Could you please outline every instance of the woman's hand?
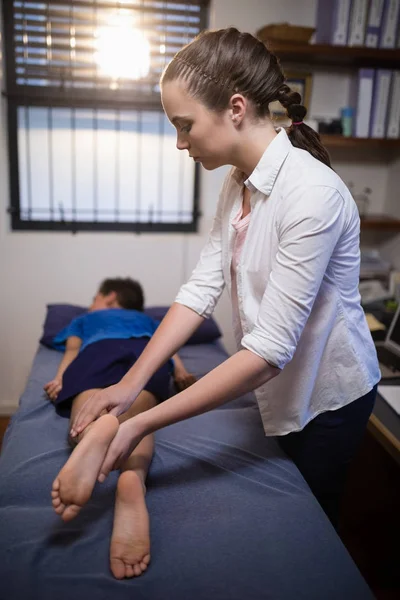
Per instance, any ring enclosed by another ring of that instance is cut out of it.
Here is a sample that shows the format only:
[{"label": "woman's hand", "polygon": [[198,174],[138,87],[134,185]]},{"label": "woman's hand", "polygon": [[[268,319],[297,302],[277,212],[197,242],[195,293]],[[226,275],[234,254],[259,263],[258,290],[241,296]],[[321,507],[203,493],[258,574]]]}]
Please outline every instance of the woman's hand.
[{"label": "woman's hand", "polygon": [[78,413],[72,425],[70,433],[71,437],[75,437],[80,433],[92,422],[105,412],[118,416],[127,411],[134,401],[141,390],[135,391],[120,381],[119,383],[98,391],[94,393],[81,409]]},{"label": "woman's hand", "polygon": [[132,452],[145,436],[144,431],[140,424],[140,415],[129,419],[120,425],[116,434],[109,447],[102,466],[99,473],[98,481],[103,482],[112,470],[121,468],[125,460],[129,457]]},{"label": "woman's hand", "polygon": [[56,377],[45,385],[43,389],[47,394],[52,402],[54,402],[57,398],[62,388],[62,378],[56,376]]},{"label": "woman's hand", "polygon": [[182,368],[176,366],[174,370],[174,382],[179,392],[193,385],[196,381],[196,377],[192,374],[187,371],[184,367]]}]

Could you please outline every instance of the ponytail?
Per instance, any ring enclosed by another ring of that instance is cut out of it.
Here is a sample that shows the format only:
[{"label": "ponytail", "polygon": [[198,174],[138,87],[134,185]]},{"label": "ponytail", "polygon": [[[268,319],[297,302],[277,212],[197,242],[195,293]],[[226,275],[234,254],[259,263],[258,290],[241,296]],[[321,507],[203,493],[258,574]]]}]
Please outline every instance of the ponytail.
[{"label": "ponytail", "polygon": [[292,120],[292,124],[287,129],[287,134],[293,146],[307,151],[318,160],[322,162],[331,168],[331,164],[329,154],[321,142],[319,134],[303,122],[308,110],[301,104],[301,97],[299,93],[291,91],[287,85],[283,84],[279,90],[278,95],[278,100],[287,111],[288,117]]}]

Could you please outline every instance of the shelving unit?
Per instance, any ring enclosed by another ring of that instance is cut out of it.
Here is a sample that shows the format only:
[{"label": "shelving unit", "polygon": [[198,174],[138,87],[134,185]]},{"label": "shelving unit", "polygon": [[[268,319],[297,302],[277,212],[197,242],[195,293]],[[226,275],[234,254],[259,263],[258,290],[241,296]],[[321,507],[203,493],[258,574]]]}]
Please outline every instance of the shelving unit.
[{"label": "shelving unit", "polygon": [[390,50],[361,47],[336,46],[313,44],[302,44],[287,42],[283,42],[276,40],[271,41],[266,44],[280,59],[282,62],[305,63],[312,65],[329,66],[352,68],[359,68],[363,67],[374,68],[382,68],[395,69],[400,67],[400,49]]},{"label": "shelving unit", "polygon": [[370,230],[389,231],[393,232],[400,231],[400,220],[383,214],[370,214],[365,217],[361,218],[361,230]]},{"label": "shelving unit", "polygon": [[[269,40],[265,45],[278,56],[284,68],[288,65],[299,65],[303,68],[307,66],[313,68],[330,67],[336,69],[382,68],[391,69],[400,69],[400,49],[391,50],[375,48],[322,45],[318,44],[305,44],[275,40]],[[380,139],[347,137],[340,135],[321,134],[321,141],[331,153],[332,159],[349,160],[358,159],[362,161],[371,159],[386,161],[400,156],[400,139]],[[361,220],[361,230],[366,230],[393,233],[400,232],[400,220],[383,214],[371,214]]]},{"label": "shelving unit", "polygon": [[[341,156],[340,152],[345,153],[346,158],[352,159],[357,158],[363,159],[367,158],[377,160],[390,161],[400,155],[400,139],[385,139],[363,138],[347,137],[340,135],[321,134],[321,140],[324,145],[331,153],[331,158],[335,159]],[[353,154],[356,150],[357,154]]]},{"label": "shelving unit", "polygon": [[366,148],[373,150],[383,149],[384,150],[400,150],[400,139],[385,139],[363,138],[347,137],[340,135],[321,134],[321,140],[326,147],[331,148],[356,148],[354,149]]}]

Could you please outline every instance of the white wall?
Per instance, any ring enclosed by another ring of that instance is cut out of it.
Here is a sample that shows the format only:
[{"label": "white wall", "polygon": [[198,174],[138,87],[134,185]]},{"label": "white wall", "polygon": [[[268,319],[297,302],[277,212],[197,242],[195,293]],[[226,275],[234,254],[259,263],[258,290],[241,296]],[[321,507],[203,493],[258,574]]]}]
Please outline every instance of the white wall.
[{"label": "white wall", "polygon": [[[11,232],[6,210],[9,202],[6,145],[6,103],[1,97],[0,126],[0,281],[2,287],[0,297],[0,408],[15,407],[22,392],[41,330],[46,303],[59,302],[88,303],[98,284],[104,277],[116,275],[129,275],[140,280],[144,286],[148,304],[164,304],[172,302],[179,287],[187,278],[195,264],[210,227],[220,188],[226,168],[202,173],[200,202],[202,214],[199,234],[168,234],[82,233],[75,235],[65,233]],[[211,28],[218,28],[232,25],[253,33],[264,24],[283,21],[303,25],[314,25],[316,0],[213,0],[211,11]],[[337,116],[339,107],[346,105],[349,79],[341,76],[319,74],[314,77],[310,116]],[[369,185],[374,191],[372,210],[377,212],[385,206],[389,173],[387,165],[376,162],[366,165],[359,163],[355,168],[343,161],[335,163],[335,167],[346,181],[353,180],[357,189]],[[216,318],[224,332],[224,343],[229,351],[234,351],[229,302],[225,295],[216,310]],[[388,249],[389,254],[398,252],[398,245]]]}]

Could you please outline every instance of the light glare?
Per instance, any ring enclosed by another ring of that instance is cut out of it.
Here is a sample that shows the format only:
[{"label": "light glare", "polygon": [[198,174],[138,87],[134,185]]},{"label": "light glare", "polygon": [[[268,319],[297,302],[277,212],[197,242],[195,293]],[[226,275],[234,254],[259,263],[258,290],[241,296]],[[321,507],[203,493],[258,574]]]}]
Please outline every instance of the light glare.
[{"label": "light glare", "polygon": [[150,47],[147,38],[122,17],[120,17],[112,24],[99,28],[97,32],[95,43],[96,50],[95,55],[95,59],[100,71],[104,74],[116,79],[120,78],[135,79],[139,79],[147,76],[150,68]]}]

